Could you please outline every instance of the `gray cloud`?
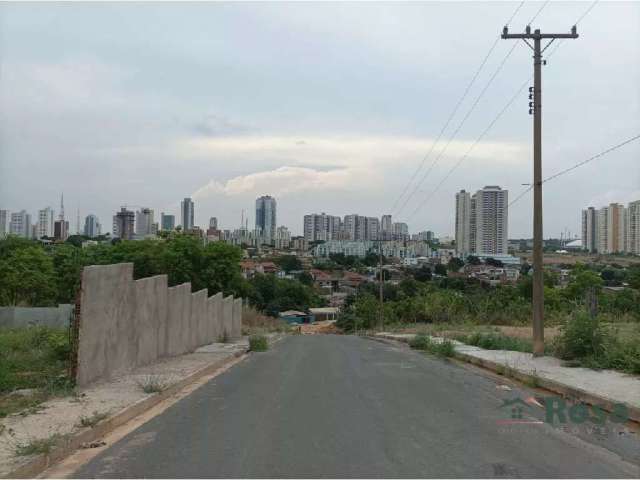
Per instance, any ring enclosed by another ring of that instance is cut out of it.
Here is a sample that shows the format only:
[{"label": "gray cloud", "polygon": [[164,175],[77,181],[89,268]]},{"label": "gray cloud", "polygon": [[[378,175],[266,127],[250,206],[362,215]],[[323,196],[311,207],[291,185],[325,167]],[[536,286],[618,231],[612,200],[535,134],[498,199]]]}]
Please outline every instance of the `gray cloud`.
[{"label": "gray cloud", "polygon": [[[300,233],[303,214],[314,211],[376,215],[388,212],[429,149],[454,104],[517,2],[335,3],[238,3],[148,3],[0,4],[0,208],[36,210],[56,203],[63,189],[69,210],[97,214],[106,226],[119,205],[129,203],[177,212],[180,198],[200,191],[195,217],[203,224],[215,214],[227,228],[238,224],[243,209],[252,211],[254,194],[280,192],[279,221]],[[580,39],[562,44],[544,69],[544,175],[562,170],[640,131],[640,7],[636,2],[600,2],[579,26]],[[410,220],[412,230],[428,228],[445,235],[453,231],[454,191],[499,183],[515,197],[531,177],[531,124],[525,94],[519,97],[486,137],[434,195],[430,194],[531,72],[530,54],[523,44],[518,46],[454,141],[399,217],[418,211]],[[565,227],[577,232],[581,208],[589,204],[634,198],[640,189],[640,146],[636,143],[545,185],[545,234],[556,235]],[[542,29],[566,30],[591,2],[551,2],[537,19]],[[511,45],[501,41],[434,153],[438,153]],[[531,235],[530,198],[526,196],[510,210],[511,237]],[[519,30],[540,6],[527,1],[511,27]],[[297,188],[304,181],[316,188]]]}]

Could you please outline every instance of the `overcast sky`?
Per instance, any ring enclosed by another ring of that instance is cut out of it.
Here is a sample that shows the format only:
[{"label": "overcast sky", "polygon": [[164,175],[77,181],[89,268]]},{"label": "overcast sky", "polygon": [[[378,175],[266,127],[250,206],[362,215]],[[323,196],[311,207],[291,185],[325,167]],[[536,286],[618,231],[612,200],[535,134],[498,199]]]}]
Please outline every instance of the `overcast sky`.
[{"label": "overcast sky", "polygon": [[[278,198],[278,222],[301,234],[303,214],[315,212],[376,216],[393,212],[397,221],[408,221],[411,232],[430,229],[441,235],[454,234],[454,193],[463,188],[473,191],[487,185],[501,185],[514,199],[531,180],[532,117],[528,116],[528,93],[525,89],[474,148],[474,142],[532,73],[531,51],[520,41],[463,125],[459,125],[514,43],[500,39],[466,98],[419,173],[415,173],[495,39],[520,2],[477,2],[375,3],[124,3],[0,4],[0,208],[33,212],[48,205],[58,210],[61,191],[74,230],[77,207],[82,217],[95,213],[110,232],[112,215],[120,205],[142,206],[177,214],[181,198],[193,196],[197,224],[206,225],[210,216],[217,216],[223,229],[238,227],[243,208],[254,222],[254,198],[267,193]],[[640,132],[640,2],[601,2],[578,24],[579,39],[562,42],[543,69],[543,170],[546,177]],[[558,235],[566,228],[578,234],[581,208],[640,199],[640,142],[636,142],[545,185],[545,237]],[[542,9],[532,26],[550,32],[567,32],[592,2],[551,2]],[[527,195],[510,208],[510,238],[531,236],[531,195]],[[527,0],[511,22],[511,31],[521,31],[543,4]],[[406,187],[413,195],[400,198]]]}]

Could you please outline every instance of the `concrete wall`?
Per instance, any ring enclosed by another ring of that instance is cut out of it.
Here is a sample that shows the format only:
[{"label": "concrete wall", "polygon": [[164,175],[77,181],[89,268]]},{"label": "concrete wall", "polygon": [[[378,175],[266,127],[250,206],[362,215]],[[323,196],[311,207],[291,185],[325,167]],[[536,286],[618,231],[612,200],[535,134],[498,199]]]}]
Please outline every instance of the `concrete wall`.
[{"label": "concrete wall", "polygon": [[227,339],[231,339],[233,334],[233,330],[232,326],[233,322],[233,296],[228,296],[223,299],[223,316],[222,325],[223,331],[222,336]]},{"label": "concrete wall", "polygon": [[20,328],[30,326],[46,326],[56,328],[64,328],[68,327],[74,306],[69,304],[61,304],[56,307],[0,307],[0,328],[4,327],[9,328]]},{"label": "concrete wall", "polygon": [[242,308],[243,306],[241,297],[234,300],[233,304],[231,338],[240,338],[242,334],[241,330],[242,318]]},{"label": "concrete wall", "polygon": [[85,267],[82,274],[77,379],[78,386],[84,386],[94,381],[110,378],[119,373],[151,363],[160,358],[192,352],[200,346],[217,341],[226,332],[228,338],[238,338],[241,332],[242,301],[231,296],[223,299],[221,292],[209,298],[206,289],[193,293],[189,283],[168,288],[166,274],[133,281],[133,263]]}]

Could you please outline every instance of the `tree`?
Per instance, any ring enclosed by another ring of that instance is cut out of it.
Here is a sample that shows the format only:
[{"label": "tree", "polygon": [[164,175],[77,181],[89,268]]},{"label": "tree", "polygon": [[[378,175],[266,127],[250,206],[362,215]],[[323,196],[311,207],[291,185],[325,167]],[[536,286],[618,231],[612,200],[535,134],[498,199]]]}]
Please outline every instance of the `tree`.
[{"label": "tree", "polygon": [[55,276],[51,257],[45,253],[42,247],[9,240],[11,244],[0,247],[0,251],[7,250],[6,254],[0,254],[0,304],[7,305],[49,306],[54,304],[56,295],[55,282]]},{"label": "tree", "polygon": [[57,303],[73,303],[75,300],[76,292],[79,287],[82,269],[86,263],[86,259],[83,250],[70,244],[55,245],[52,256],[53,267],[55,271],[55,283],[57,287]]},{"label": "tree", "polygon": [[445,266],[445,265],[439,263],[435,265],[435,270],[434,268],[435,274],[442,276],[446,276],[447,274],[447,269]]},{"label": "tree", "polygon": [[314,280],[312,276],[309,272],[305,271],[302,272],[302,273],[298,275],[298,280],[305,285],[309,286],[313,286]]},{"label": "tree", "polygon": [[420,282],[427,282],[431,280],[432,276],[431,268],[430,267],[426,265],[422,265],[422,266],[414,271],[413,275],[415,280],[419,281]]},{"label": "tree", "polygon": [[450,271],[454,272],[458,272],[463,266],[464,268],[464,261],[459,258],[455,257],[453,257],[449,262],[447,265],[447,269]]},{"label": "tree", "polygon": [[293,255],[282,255],[284,256],[276,257],[275,262],[287,273],[294,271],[298,271],[303,269],[302,264],[298,257]]},{"label": "tree", "polygon": [[488,265],[495,266],[493,267],[500,268],[504,266],[504,265],[502,261],[490,257],[485,260],[485,263]]},{"label": "tree", "polygon": [[467,258],[467,263],[471,265],[480,265],[481,263],[480,259],[476,256],[472,255],[469,255]]},{"label": "tree", "polygon": [[238,247],[221,242],[214,242],[209,244],[203,249],[202,262],[200,269],[200,276],[202,283],[202,288],[208,288],[210,294],[222,291],[225,295],[241,293],[237,290],[242,288],[242,279],[240,267],[240,262],[242,258],[242,252]]},{"label": "tree", "polygon": [[82,235],[71,235],[66,239],[65,243],[72,245],[75,247],[80,248],[82,247],[82,243],[88,238]]},{"label": "tree", "polygon": [[603,283],[603,281],[598,274],[590,270],[580,269],[573,277],[563,292],[568,299],[576,300],[583,299],[587,291],[593,288],[598,292],[600,291]]}]

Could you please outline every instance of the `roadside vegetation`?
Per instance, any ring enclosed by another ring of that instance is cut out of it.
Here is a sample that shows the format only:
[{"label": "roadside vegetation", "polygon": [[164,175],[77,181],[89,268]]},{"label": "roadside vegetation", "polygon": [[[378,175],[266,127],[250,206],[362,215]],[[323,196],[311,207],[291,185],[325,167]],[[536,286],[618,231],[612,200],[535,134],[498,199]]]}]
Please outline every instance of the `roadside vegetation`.
[{"label": "roadside vegetation", "polygon": [[[532,352],[532,342],[530,337],[522,335],[517,330],[530,332],[532,282],[525,264],[520,280],[514,285],[487,286],[472,278],[454,278],[446,276],[446,271],[435,275],[426,267],[412,270],[412,276],[394,284],[386,283],[383,290],[384,306],[384,330],[391,331],[441,336],[484,348]],[[545,272],[545,329],[551,334],[547,336],[546,353],[566,360],[569,364],[594,368],[611,368],[640,375],[640,264],[623,268],[579,264],[571,267],[569,278],[562,286],[554,273]],[[371,330],[379,328],[379,311],[378,284],[362,284],[357,294],[347,298],[345,309],[337,325],[347,332],[357,330]],[[629,286],[614,292],[607,291],[604,286]],[[590,309],[590,300],[595,295],[597,310]],[[422,335],[418,335],[418,344],[425,341]],[[456,271],[461,267],[457,263],[452,269]],[[431,347],[426,343],[425,350]]]},{"label": "roadside vegetation", "polygon": [[455,353],[453,342],[446,338],[442,338],[435,340],[428,336],[423,334],[418,334],[411,340],[409,344],[412,348],[424,351],[431,354],[442,357],[453,357]]},{"label": "roadside vegetation", "polygon": [[268,340],[266,336],[262,335],[253,335],[249,337],[249,350],[255,352],[262,352],[268,350]]},{"label": "roadside vegetation", "polygon": [[[240,263],[243,254],[241,248],[221,242],[213,242],[206,245],[199,238],[178,232],[173,232],[164,238],[135,241],[115,241],[81,248],[82,237],[73,236],[65,243],[45,246],[39,242],[11,236],[0,241],[0,305],[39,306],[54,306],[60,303],[74,303],[79,284],[82,268],[87,265],[103,265],[126,262],[133,262],[135,280],[166,273],[170,287],[190,281],[193,292],[207,288],[210,295],[218,292],[245,298],[259,311],[276,318],[279,311],[290,309],[305,310],[311,307],[324,305],[323,301],[309,284],[298,280],[277,278],[273,275],[256,275],[247,281],[241,274]],[[286,269],[299,268],[299,261],[295,257],[287,256],[281,261]]]},{"label": "roadside vegetation", "polygon": [[41,403],[52,397],[68,395],[73,392],[73,383],[68,375],[70,347],[67,330],[42,327],[30,327],[21,329],[0,329],[0,418],[19,412],[27,413],[36,411]]}]

